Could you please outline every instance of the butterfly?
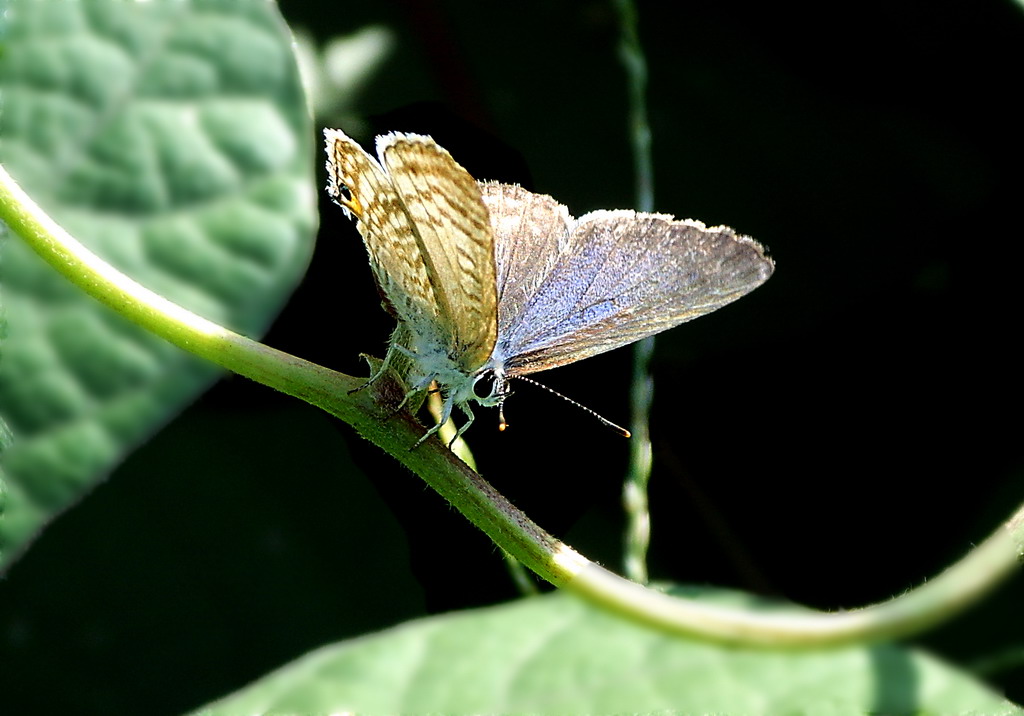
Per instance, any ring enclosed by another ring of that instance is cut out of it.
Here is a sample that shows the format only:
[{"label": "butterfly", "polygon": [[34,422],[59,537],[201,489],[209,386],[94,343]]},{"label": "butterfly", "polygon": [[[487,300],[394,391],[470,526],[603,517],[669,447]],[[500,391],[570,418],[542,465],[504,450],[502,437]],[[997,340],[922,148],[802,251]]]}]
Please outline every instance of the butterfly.
[{"label": "butterfly", "polygon": [[376,138],[377,160],[340,130],[325,128],[329,196],[354,218],[368,253],[371,269],[387,308],[399,321],[383,364],[369,382],[378,378],[390,365],[402,364],[409,389],[402,404],[436,384],[443,399],[440,420],[415,446],[439,430],[457,405],[467,417],[454,438],[461,436],[474,420],[471,403],[501,407],[509,394],[509,380],[573,362],[623,346],[718,309],[753,290],[769,278],[775,266],[759,243],[726,227],[706,227],[701,223],[660,214],[599,210],[574,219],[558,201],[515,185],[476,180],[429,136],[393,133]]}]

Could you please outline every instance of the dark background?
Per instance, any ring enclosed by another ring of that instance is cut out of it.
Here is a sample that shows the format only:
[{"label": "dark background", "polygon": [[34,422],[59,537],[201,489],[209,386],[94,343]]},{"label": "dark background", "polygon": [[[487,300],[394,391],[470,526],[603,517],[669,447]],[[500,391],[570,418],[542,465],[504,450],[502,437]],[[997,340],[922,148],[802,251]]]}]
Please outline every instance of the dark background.
[{"label": "dark background", "polygon": [[[828,609],[855,607],[901,593],[942,570],[997,527],[1024,497],[1020,433],[1021,183],[1024,12],[1009,1],[814,4],[711,2],[638,3],[641,33],[650,65],[649,108],[654,140],[657,210],[734,227],[768,245],[779,267],[768,284],[729,308],[660,336],[652,368],[655,377],[652,577],[658,579],[736,587]],[[9,573],[0,596],[0,693],[10,713],[177,713],[222,695],[317,646],[430,613],[499,602],[517,596],[495,547],[414,476],[313,409],[240,379],[228,377],[116,471],[110,480],[53,525]],[[396,49],[355,102],[367,147],[378,130],[429,132],[477,177],[519,182],[561,200],[575,213],[635,205],[625,80],[617,55],[617,15],[609,2],[524,2],[484,10],[473,2],[327,3],[295,0],[282,7],[290,23],[326,40],[375,22],[396,32]],[[622,520],[619,496],[629,445],[568,404],[523,386],[506,406],[511,429],[497,433],[495,412],[481,408],[469,438],[483,474],[546,529],[605,566],[620,569]],[[365,374],[358,352],[383,353],[391,322],[379,306],[359,237],[340,211],[324,199],[318,250],[307,278],[266,342],[346,372]],[[1024,579],[1017,577],[986,602],[916,642],[967,668],[1024,642]],[[631,351],[621,350],[537,377],[613,420],[627,421]],[[1019,665],[990,677],[1011,699],[1024,702],[1024,669]]]}]

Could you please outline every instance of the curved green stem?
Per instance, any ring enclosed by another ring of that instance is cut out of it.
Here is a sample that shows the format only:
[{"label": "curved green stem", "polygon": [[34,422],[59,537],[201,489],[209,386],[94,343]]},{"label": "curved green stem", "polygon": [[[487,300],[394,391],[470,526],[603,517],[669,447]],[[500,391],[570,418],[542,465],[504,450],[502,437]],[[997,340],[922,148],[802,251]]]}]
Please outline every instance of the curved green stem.
[{"label": "curved green stem", "polygon": [[681,609],[681,599],[627,582],[591,562],[581,569],[575,582],[565,586],[613,610],[678,633],[733,644],[779,648],[810,648],[902,638],[925,630],[955,615],[975,603],[1015,571],[1024,556],[1024,505],[1009,521],[959,561],[930,581],[889,601],[854,610],[825,613],[796,608],[769,612],[748,612],[707,604],[689,603]]},{"label": "curved green stem", "polygon": [[697,638],[763,646],[806,647],[903,636],[930,626],[972,604],[1013,570],[1024,548],[1024,507],[1007,525],[937,579],[886,603],[846,613],[761,613],[709,605],[667,595],[621,578],[590,562],[542,530],[438,441],[428,441],[414,451],[408,449],[425,431],[408,412],[394,413],[392,407],[402,398],[403,387],[385,377],[366,390],[348,393],[364,382],[260,344],[191,313],[134,282],[95,256],[42,212],[0,166],[0,218],[53,267],[79,288],[134,322],[182,348],[237,373],[323,408],[346,422],[420,476],[500,546],[546,580],[636,620]]}]

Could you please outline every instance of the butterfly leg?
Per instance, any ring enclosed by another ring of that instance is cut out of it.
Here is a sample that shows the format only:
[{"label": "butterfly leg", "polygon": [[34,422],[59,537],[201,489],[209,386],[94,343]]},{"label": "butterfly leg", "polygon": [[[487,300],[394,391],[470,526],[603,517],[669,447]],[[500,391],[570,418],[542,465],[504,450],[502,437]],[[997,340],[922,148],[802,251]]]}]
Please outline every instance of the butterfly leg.
[{"label": "butterfly leg", "polygon": [[447,446],[451,449],[453,444],[463,435],[473,423],[475,419],[473,411],[471,410],[470,403],[467,401],[460,406],[466,416],[467,420],[457,431],[455,435]]},{"label": "butterfly leg", "polygon": [[412,397],[417,395],[422,392],[428,390],[430,385],[434,380],[436,376],[426,376],[420,381],[406,392],[402,400],[391,414],[393,415],[402,410]]},{"label": "butterfly leg", "polygon": [[444,400],[439,418],[435,425],[428,430],[426,434],[421,437],[410,449],[410,451],[414,450],[436,433],[446,424],[450,417],[454,403],[454,398],[450,393]]},{"label": "butterfly leg", "polygon": [[[349,395],[364,390],[378,380],[389,368],[394,355],[396,346],[392,345],[388,350],[384,359],[381,363],[379,368],[361,385],[349,391]],[[367,358],[369,354],[360,354]]]},{"label": "butterfly leg", "polygon": [[[375,382],[390,368],[394,365],[396,356],[403,356],[415,363],[418,355],[403,345],[408,338],[400,325],[392,334],[387,352],[381,364],[363,384],[348,392],[351,394],[365,389]],[[399,411],[409,397],[407,393],[406,400],[398,407]],[[429,384],[431,379],[426,380],[424,384]],[[420,387],[413,387],[413,391],[420,389]]]}]

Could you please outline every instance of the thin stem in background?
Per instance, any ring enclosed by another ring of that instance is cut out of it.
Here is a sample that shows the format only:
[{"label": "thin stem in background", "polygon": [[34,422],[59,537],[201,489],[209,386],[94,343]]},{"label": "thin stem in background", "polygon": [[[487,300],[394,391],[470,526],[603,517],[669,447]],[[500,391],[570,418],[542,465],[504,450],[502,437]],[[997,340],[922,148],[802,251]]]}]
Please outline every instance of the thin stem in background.
[{"label": "thin stem in background", "polygon": [[1024,646],[1016,645],[1007,648],[988,656],[979,659],[972,663],[968,664],[968,669],[978,677],[987,680],[1007,672],[1024,669]]},{"label": "thin stem in background", "polygon": [[[631,447],[630,464],[623,490],[623,501],[627,520],[624,549],[624,570],[626,577],[644,585],[648,580],[646,558],[650,541],[650,519],[648,490],[652,461],[652,447],[650,439],[649,418],[653,395],[653,381],[648,369],[655,343],[654,336],[639,341],[634,348],[631,395]],[[636,210],[650,213],[654,208],[653,188],[652,139],[646,108],[647,65],[638,34],[636,8],[632,0],[616,0],[622,30],[619,51],[625,70],[629,95],[629,120],[630,138],[633,149],[636,187]]]}]

